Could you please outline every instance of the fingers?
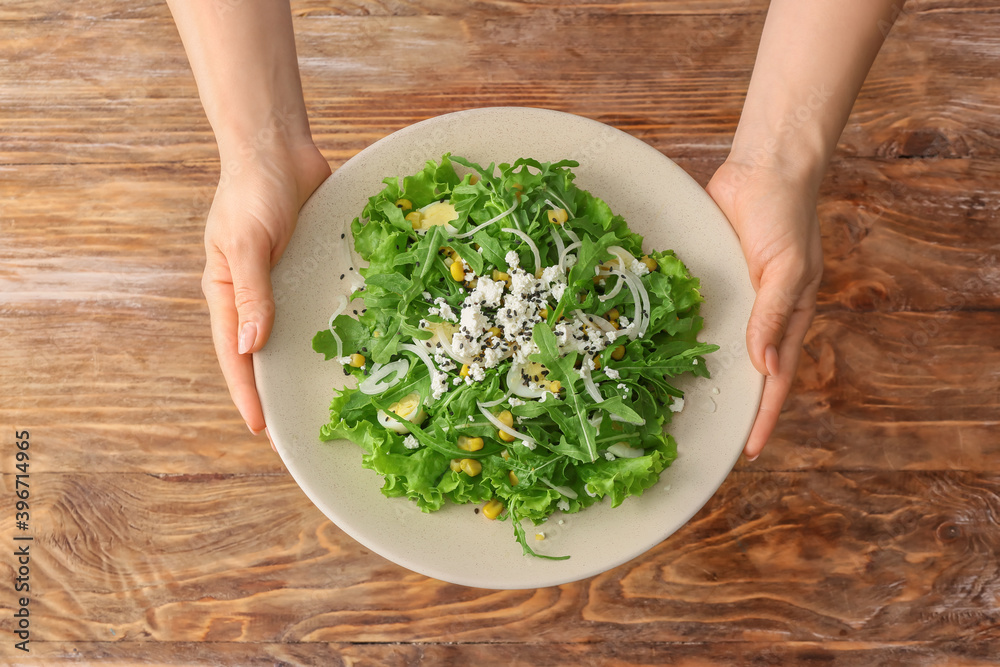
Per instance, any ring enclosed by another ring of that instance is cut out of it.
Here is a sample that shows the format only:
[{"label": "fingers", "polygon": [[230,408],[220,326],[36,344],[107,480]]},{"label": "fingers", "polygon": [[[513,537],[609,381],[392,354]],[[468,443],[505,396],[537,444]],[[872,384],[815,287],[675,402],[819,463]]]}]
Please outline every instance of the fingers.
[{"label": "fingers", "polygon": [[781,372],[781,355],[779,351],[782,340],[802,289],[796,289],[794,297],[788,292],[789,288],[799,288],[798,277],[772,273],[762,277],[748,323],[746,336],[747,346],[751,361],[756,369],[763,375],[771,377],[778,376]]},{"label": "fingers", "polygon": [[257,434],[266,427],[256,389],[251,355],[238,353],[238,314],[235,305],[234,289],[224,268],[219,265],[219,258],[210,256],[203,282],[203,288],[209,308],[214,347],[232,399],[251,432]]},{"label": "fingers", "polygon": [[789,318],[787,328],[776,351],[769,351],[768,355],[773,354],[776,358],[777,372],[766,374],[764,388],[757,416],[744,449],[744,454],[751,462],[757,458],[775,429],[783,405],[788,395],[794,380],[796,368],[804,339],[813,318],[814,306],[810,295],[806,293]]},{"label": "fingers", "polygon": [[237,335],[237,345],[235,349],[242,355],[248,355],[261,349],[269,337],[273,323],[275,309],[270,278],[271,258],[271,246],[269,240],[259,236],[255,238],[250,236],[240,239],[241,246],[227,253],[226,258],[232,281],[233,298],[238,316],[236,327]]}]

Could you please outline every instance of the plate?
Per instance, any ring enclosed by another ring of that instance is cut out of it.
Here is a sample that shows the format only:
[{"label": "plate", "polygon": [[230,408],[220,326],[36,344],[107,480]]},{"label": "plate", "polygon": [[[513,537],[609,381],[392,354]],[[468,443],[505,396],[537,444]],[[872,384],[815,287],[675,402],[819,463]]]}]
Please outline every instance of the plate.
[{"label": "plate", "polygon": [[[692,177],[658,151],[632,136],[591,119],[544,109],[501,107],[462,111],[429,119],[389,135],[352,157],[317,190],[302,209],[296,233],[272,274],[277,317],[268,345],[254,356],[255,377],[269,432],[287,469],[312,502],[341,529],[371,550],[408,569],[447,582],[483,588],[520,589],[558,585],[595,575],[635,558],[667,538],[693,516],[718,489],[738,459],[756,413],[764,381],[748,361],[744,331],[754,297],[738,241],[725,216]],[[490,521],[474,513],[474,505],[453,506],[425,515],[407,498],[388,499],[380,493],[381,477],[361,467],[361,448],[349,442],[321,443],[317,434],[327,419],[333,387],[342,387],[346,379],[337,361],[325,362],[309,345],[315,332],[325,327],[339,297],[361,281],[348,227],[387,176],[412,174],[447,151],[487,165],[529,156],[542,161],[578,160],[576,184],[603,199],[645,238],[647,248],[673,249],[701,281],[705,327],[698,339],[720,345],[721,349],[707,357],[712,379],[679,378],[678,386],[688,392],[683,411],[675,415],[670,430],[678,442],[678,458],[653,488],[613,509],[606,500],[572,516],[556,512],[542,528],[528,528],[528,536],[543,530],[546,539],[531,544],[540,553],[572,556],[566,561],[553,561],[523,556],[509,521]]]}]

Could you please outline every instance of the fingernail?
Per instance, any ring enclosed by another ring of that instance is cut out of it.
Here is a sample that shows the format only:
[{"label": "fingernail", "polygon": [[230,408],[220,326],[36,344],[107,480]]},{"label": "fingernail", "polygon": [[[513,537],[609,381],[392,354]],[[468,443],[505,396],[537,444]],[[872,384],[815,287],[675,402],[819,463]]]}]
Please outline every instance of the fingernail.
[{"label": "fingernail", "polygon": [[752,457],[748,457],[746,458],[747,462],[754,462],[758,458],[760,454],[758,453]]},{"label": "fingernail", "polygon": [[778,367],[778,355],[776,347],[772,344],[767,346],[765,349],[764,358],[766,367],[770,376],[774,376],[778,375],[779,368]]},{"label": "fingernail", "polygon": [[266,429],[265,427],[264,432],[267,436],[270,442],[272,450],[276,452],[277,452],[277,450],[273,440],[271,437],[267,428]]},{"label": "fingernail", "polygon": [[254,431],[247,423],[247,427],[251,434],[255,436],[259,435],[260,431]]},{"label": "fingernail", "polygon": [[248,321],[243,324],[240,330],[238,345],[238,354],[245,354],[250,350],[254,343],[257,335],[257,328],[254,322]]}]

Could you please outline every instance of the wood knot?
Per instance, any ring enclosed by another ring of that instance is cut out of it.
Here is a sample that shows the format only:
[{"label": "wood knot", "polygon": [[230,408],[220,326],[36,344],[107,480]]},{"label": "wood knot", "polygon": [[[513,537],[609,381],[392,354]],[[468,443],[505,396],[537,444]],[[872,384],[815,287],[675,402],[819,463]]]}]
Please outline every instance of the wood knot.
[{"label": "wood knot", "polygon": [[939,526],[936,532],[939,540],[944,543],[949,543],[959,539],[962,535],[961,527],[952,522],[945,522]]}]

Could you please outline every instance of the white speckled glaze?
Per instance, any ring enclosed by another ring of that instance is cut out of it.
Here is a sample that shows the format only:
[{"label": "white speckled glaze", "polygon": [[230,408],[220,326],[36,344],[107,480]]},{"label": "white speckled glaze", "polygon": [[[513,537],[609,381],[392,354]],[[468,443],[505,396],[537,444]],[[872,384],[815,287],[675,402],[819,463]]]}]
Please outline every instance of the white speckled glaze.
[{"label": "white speckled glaze", "polygon": [[[266,348],[253,357],[257,384],[270,433],[287,468],[310,499],[340,528],[376,553],[411,570],[448,582],[485,588],[514,589],[557,585],[595,575],[635,558],[671,535],[706,503],[736,463],[756,412],[764,382],[749,362],[745,346],[745,327],[754,296],[738,241],[726,219],[704,190],[678,166],[642,141],[596,121],[551,110],[503,107],[468,110],[428,119],[383,138],[348,161],[321,186],[303,208],[295,235],[273,275],[277,305],[276,323]],[[542,528],[528,528],[529,536],[544,531],[545,539],[531,543],[540,553],[571,556],[570,560],[552,561],[522,556],[509,521],[490,521],[474,513],[471,504],[424,515],[407,499],[382,497],[378,475],[360,467],[361,449],[350,442],[320,443],[317,432],[327,420],[332,387],[343,387],[345,378],[337,361],[326,362],[310,348],[314,333],[325,326],[339,294],[347,294],[349,277],[359,280],[348,227],[387,176],[412,174],[447,151],[487,165],[529,156],[546,162],[570,157],[579,161],[577,184],[607,201],[645,240],[647,248],[672,248],[701,281],[706,325],[699,339],[722,346],[707,359],[713,378],[677,382],[687,393],[686,404],[669,429],[678,442],[679,458],[641,498],[631,498],[614,510],[607,501],[574,515],[555,514]]]}]

